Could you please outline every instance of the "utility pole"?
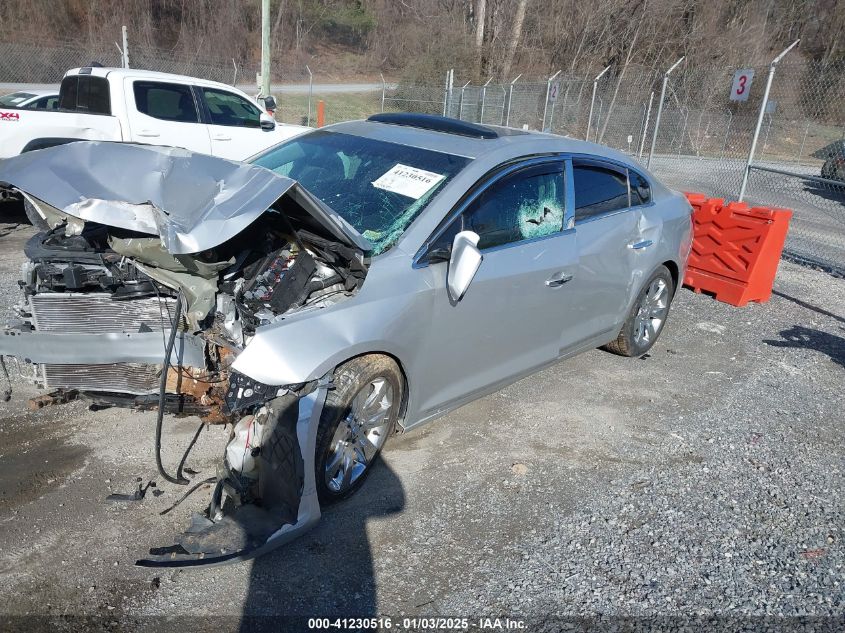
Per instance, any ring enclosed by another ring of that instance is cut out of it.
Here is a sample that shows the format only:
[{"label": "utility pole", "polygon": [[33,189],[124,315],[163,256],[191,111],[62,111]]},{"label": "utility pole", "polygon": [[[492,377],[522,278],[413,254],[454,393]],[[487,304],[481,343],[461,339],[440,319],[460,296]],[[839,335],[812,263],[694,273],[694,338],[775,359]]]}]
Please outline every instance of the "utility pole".
[{"label": "utility pole", "polygon": [[261,97],[270,97],[270,0],[262,0],[261,11],[262,32],[261,73],[262,82],[261,89]]}]

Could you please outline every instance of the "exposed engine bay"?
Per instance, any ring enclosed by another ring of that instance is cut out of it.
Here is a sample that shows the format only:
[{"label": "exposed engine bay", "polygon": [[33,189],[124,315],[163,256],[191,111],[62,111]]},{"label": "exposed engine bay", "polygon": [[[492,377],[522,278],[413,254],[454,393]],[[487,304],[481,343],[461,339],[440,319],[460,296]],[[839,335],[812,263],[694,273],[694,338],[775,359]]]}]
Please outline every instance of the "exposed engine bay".
[{"label": "exposed engine bay", "polygon": [[[182,471],[190,445],[173,477],[160,462],[163,414],[198,416],[203,422],[233,425],[210,503],[173,546],[153,549],[145,565],[184,565],[213,564],[252,557],[310,527],[321,515],[314,485],[314,435],[330,377],[293,385],[273,386],[260,383],[233,369],[233,363],[259,331],[307,310],[321,310],[355,295],[365,281],[368,264],[365,241],[293,181],[262,168],[177,150],[92,142],[61,146],[6,161],[0,169],[0,186],[27,197],[50,227],[29,240],[20,283],[22,295],[12,319],[0,333],[0,358],[6,357],[31,381],[55,394],[88,398],[95,407],[117,406],[157,411],[156,456],[160,476],[175,484],[189,484]],[[110,182],[110,163],[128,160],[138,173],[154,173],[158,178],[143,184]]]},{"label": "exposed engine bay", "polygon": [[[171,329],[179,296],[183,302],[178,330],[199,339],[202,355],[190,354],[179,363],[179,368],[168,367],[168,411],[196,414],[211,422],[229,421],[230,413],[223,409],[232,359],[248,344],[258,328],[303,309],[319,309],[354,294],[363,282],[367,265],[356,251],[301,229],[297,231],[282,211],[272,208],[239,235],[211,249],[192,255],[170,255],[158,239],[136,232],[87,222],[80,225],[53,212],[53,228],[32,238],[25,247],[29,261],[22,270],[23,301],[17,306],[17,330],[74,334],[162,333]],[[154,404],[163,365],[159,363],[58,364],[41,362],[30,375],[41,387],[52,389],[74,389],[103,405],[114,404],[144,408]],[[40,209],[45,203],[35,200]]]}]

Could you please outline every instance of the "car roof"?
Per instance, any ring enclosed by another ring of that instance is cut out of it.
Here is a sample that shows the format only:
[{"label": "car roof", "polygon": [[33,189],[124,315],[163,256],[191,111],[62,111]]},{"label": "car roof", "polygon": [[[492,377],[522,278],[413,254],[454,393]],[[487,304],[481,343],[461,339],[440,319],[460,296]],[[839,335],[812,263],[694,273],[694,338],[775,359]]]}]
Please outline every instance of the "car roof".
[{"label": "car roof", "polygon": [[58,96],[59,94],[58,89],[51,89],[47,90],[43,89],[35,89],[31,90],[27,89],[20,92],[32,95],[35,97]]},{"label": "car roof", "polygon": [[223,88],[229,90],[241,91],[231,85],[190,76],[144,70],[94,66],[83,68],[75,68],[66,72],[65,77],[83,74],[106,78],[106,77],[118,79],[128,78],[166,81]]},{"label": "car roof", "polygon": [[23,89],[2,96],[10,97],[16,95],[18,96],[25,95],[28,100],[48,96],[58,96],[59,94],[58,90],[30,89]]},{"label": "car roof", "polygon": [[[322,129],[358,136],[475,159],[493,152],[498,155],[507,154],[515,158],[526,155],[550,153],[585,154],[608,158],[627,164],[633,164],[630,158],[623,153],[598,144],[543,132],[489,125],[473,127],[489,130],[493,137],[482,138],[473,135],[432,129],[437,126],[419,127],[407,124],[397,124],[376,120],[356,120],[327,126]],[[446,123],[458,121],[444,117],[425,117],[429,121],[439,119]]]}]

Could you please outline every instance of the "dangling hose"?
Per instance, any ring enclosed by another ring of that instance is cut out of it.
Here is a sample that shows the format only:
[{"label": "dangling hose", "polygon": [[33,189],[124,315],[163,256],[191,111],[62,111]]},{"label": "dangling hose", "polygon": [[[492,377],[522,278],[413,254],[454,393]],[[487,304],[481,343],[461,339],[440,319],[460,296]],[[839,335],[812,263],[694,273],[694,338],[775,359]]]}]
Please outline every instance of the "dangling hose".
[{"label": "dangling hose", "polygon": [[[168,482],[180,485],[187,485],[190,481],[182,476],[181,470],[185,457],[183,457],[176,477],[169,475],[164,469],[161,458],[161,437],[166,396],[166,387],[171,358],[182,312],[182,292],[180,291],[177,297],[177,303],[175,311],[175,317],[171,325],[170,335],[167,342],[163,364],[160,384],[155,439],[155,453],[157,469],[161,476]],[[198,431],[193,441],[200,435]],[[192,441],[188,450],[194,445]]]},{"label": "dangling hose", "polygon": [[2,355],[0,355],[0,370],[5,378],[5,382],[7,383],[7,386],[2,393],[2,397],[0,397],[0,400],[7,402],[11,399],[12,393],[12,385],[7,368],[6,367],[4,359]]}]

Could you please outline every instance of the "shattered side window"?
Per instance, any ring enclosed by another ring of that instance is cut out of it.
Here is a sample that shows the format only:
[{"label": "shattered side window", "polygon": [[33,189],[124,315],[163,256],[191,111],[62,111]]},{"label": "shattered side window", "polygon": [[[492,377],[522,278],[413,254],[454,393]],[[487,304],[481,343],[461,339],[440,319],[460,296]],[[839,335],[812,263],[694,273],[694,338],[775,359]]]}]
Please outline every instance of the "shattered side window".
[{"label": "shattered side window", "polygon": [[564,212],[564,180],[562,165],[541,165],[516,172],[493,185],[476,201],[464,215],[463,229],[475,231],[480,237],[478,246],[481,250],[518,242],[548,236],[562,231]]}]

